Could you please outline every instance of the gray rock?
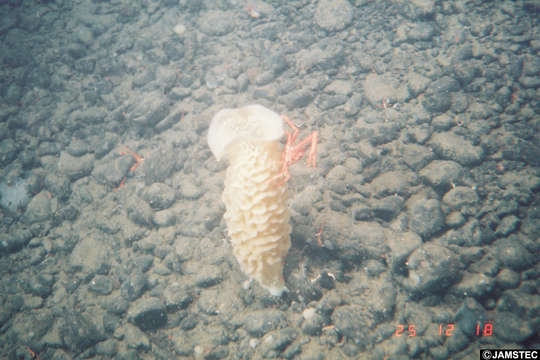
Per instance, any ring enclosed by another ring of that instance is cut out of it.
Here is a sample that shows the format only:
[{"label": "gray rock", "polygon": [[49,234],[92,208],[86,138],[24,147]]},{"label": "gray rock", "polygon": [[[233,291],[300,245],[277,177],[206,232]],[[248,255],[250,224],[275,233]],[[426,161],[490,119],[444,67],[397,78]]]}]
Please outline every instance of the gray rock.
[{"label": "gray rock", "polygon": [[110,313],[116,315],[121,315],[125,313],[129,307],[130,304],[129,301],[119,294],[112,294],[112,295],[105,297],[102,301],[100,305]]},{"label": "gray rock", "polygon": [[354,222],[350,216],[341,215],[336,213],[335,215],[329,215],[328,220],[324,227],[324,246],[331,250],[338,250],[344,258],[350,261],[359,261],[360,258],[367,258],[378,259],[386,253],[386,246],[381,246],[386,240],[385,230],[377,222]]},{"label": "gray rock", "polygon": [[55,197],[62,200],[66,199],[69,195],[71,191],[70,186],[71,183],[67,177],[60,174],[55,173],[51,173],[46,175],[45,180],[45,186],[48,191]]},{"label": "gray rock", "polygon": [[502,264],[515,271],[522,271],[527,269],[534,265],[537,261],[537,257],[521,244],[519,240],[514,236],[509,237],[511,238],[501,240],[496,242],[496,251],[497,257]]},{"label": "gray rock", "polygon": [[163,292],[163,297],[167,312],[175,312],[179,310],[184,309],[191,303],[193,302],[193,296],[191,292],[187,286],[177,283],[173,283],[166,288]]},{"label": "gray rock", "polygon": [[315,11],[315,21],[319,27],[330,32],[339,31],[349,26],[352,21],[354,13],[354,9],[348,1],[344,0],[320,0]]},{"label": "gray rock", "polygon": [[470,165],[478,163],[484,159],[484,151],[482,147],[474,145],[468,140],[458,135],[451,132],[446,132],[444,133],[438,133],[433,136],[430,143],[438,155],[446,159],[453,160],[463,165]]},{"label": "gray rock", "polygon": [[0,233],[0,254],[15,252],[20,250],[29,243],[33,236],[30,230],[24,228],[16,227],[9,233]]},{"label": "gray rock", "polygon": [[214,265],[203,265],[195,275],[195,285],[199,287],[205,288],[213,286],[223,281],[223,275],[222,271],[218,266]]},{"label": "gray rock", "polygon": [[105,340],[105,336],[101,333],[91,321],[81,314],[72,312],[64,312],[60,327],[60,336],[64,345],[74,354],[79,354],[101,341]]},{"label": "gray rock", "polygon": [[163,183],[154,183],[148,187],[143,189],[141,193],[141,197],[154,209],[161,210],[169,208],[173,204],[175,200],[176,195],[174,190],[169,186]]},{"label": "gray rock", "polygon": [[[126,325],[122,327],[122,332],[124,335],[124,340],[128,348],[132,349],[136,349],[138,351],[146,351],[150,350],[151,346],[150,341],[144,332],[140,329],[130,324],[126,324]],[[126,356],[127,359],[132,359],[138,356],[134,354],[131,356]]]},{"label": "gray rock", "polygon": [[518,287],[520,283],[520,274],[510,269],[504,268],[497,274],[496,281],[498,287],[504,290],[508,289],[512,289]]},{"label": "gray rock", "polygon": [[264,358],[273,358],[278,357],[280,353],[286,349],[298,336],[298,330],[289,327],[287,328],[281,329],[268,333],[262,341],[259,350],[260,354],[264,354]]},{"label": "gray rock", "polygon": [[421,22],[417,23],[413,23],[410,27],[407,32],[407,41],[427,41],[431,40],[431,38],[437,34],[436,27],[435,29],[434,25],[428,22]]},{"label": "gray rock", "polygon": [[[372,199],[369,204],[372,212],[375,217],[380,218],[386,221],[391,221],[394,217],[398,215],[403,205],[404,201],[402,197],[398,196],[390,195],[392,196],[387,196],[381,199]],[[355,218],[358,216],[362,216],[356,211]]]},{"label": "gray rock", "polygon": [[446,160],[434,160],[425,167],[420,172],[421,177],[438,192],[446,192],[463,177],[463,167],[454,161]]},{"label": "gray rock", "polygon": [[167,116],[169,112],[169,106],[167,98],[161,92],[155,91],[149,93],[145,93],[144,97],[135,103],[133,111],[128,114],[131,121],[142,130],[149,127],[153,127]]},{"label": "gray rock", "polygon": [[465,272],[460,282],[453,289],[458,295],[472,296],[477,299],[482,299],[493,290],[495,283],[495,279],[482,273],[472,273]]},{"label": "gray rock", "polygon": [[28,283],[30,292],[34,295],[41,297],[44,299],[49,296],[52,292],[55,281],[53,276],[48,274],[41,274],[37,276],[30,279]]},{"label": "gray rock", "polygon": [[38,194],[34,196],[28,205],[25,212],[24,217],[25,222],[30,224],[43,221],[50,219],[53,215],[53,213],[56,209],[56,201],[53,202],[53,200],[50,195],[47,191],[43,191]]},{"label": "gray rock", "polygon": [[435,10],[435,0],[414,0],[409,2],[403,3],[402,6],[404,7],[402,11],[403,15],[410,19],[426,18],[430,18],[433,14]]},{"label": "gray rock", "polygon": [[95,234],[89,234],[86,236],[82,237],[73,250],[69,260],[71,266],[75,268],[80,268],[86,273],[92,274],[98,272],[102,269],[109,266],[109,258],[111,250],[99,236]]},{"label": "gray rock", "polygon": [[383,102],[394,101],[399,99],[403,99],[407,96],[403,94],[394,86],[394,82],[390,79],[386,77],[375,74],[368,74],[363,84],[364,93],[367,99],[373,106],[382,106]]},{"label": "gray rock", "polygon": [[518,229],[520,223],[520,219],[517,216],[513,215],[508,215],[510,216],[505,216],[500,222],[496,230],[496,234],[502,236],[506,236]]},{"label": "gray rock", "polygon": [[132,81],[132,86],[135,88],[140,88],[146,85],[151,82],[156,80],[156,74],[154,69],[152,68],[147,68],[142,71],[138,72],[134,77]]},{"label": "gray rock", "polygon": [[357,124],[354,128],[353,131],[354,140],[357,141],[367,140],[370,144],[375,146],[388,143],[398,138],[401,130],[399,124],[392,122],[381,122],[367,123],[360,118]]},{"label": "gray rock", "polygon": [[185,53],[185,48],[183,44],[175,39],[170,39],[166,41],[165,41],[162,46],[164,52],[167,56],[170,61],[177,61],[181,60]]},{"label": "gray rock", "polygon": [[99,124],[103,123],[106,118],[107,120],[108,114],[105,109],[98,107],[92,107],[82,110],[77,110],[73,112],[72,118],[74,122],[77,126],[81,126],[81,123],[86,124]]},{"label": "gray rock", "polygon": [[464,86],[469,85],[475,79],[482,75],[482,71],[480,67],[473,63],[458,60],[454,60],[456,62],[453,68],[454,72],[454,75],[459,82]]},{"label": "gray rock", "polygon": [[408,263],[408,277],[402,280],[403,285],[417,296],[422,297],[429,294],[434,294],[443,292],[460,278],[459,267],[459,258],[451,251],[444,247],[430,243],[427,243],[418,248],[409,256]]},{"label": "gray rock", "polygon": [[327,94],[321,94],[318,99],[317,104],[320,110],[328,110],[334,108],[347,102],[348,98],[346,95],[338,94],[329,95]]},{"label": "gray rock", "polygon": [[258,310],[251,312],[244,316],[242,323],[245,330],[252,336],[257,337],[261,337],[270,331],[283,327],[286,323],[286,319],[285,315],[281,311],[273,309],[267,309],[263,310]]},{"label": "gray rock", "polygon": [[[327,321],[323,316],[314,311],[316,310],[311,308],[310,312],[314,312],[308,316],[304,315],[304,319],[301,327],[304,334],[311,335],[311,336],[320,335],[323,327]],[[306,309],[303,313],[306,314]]]},{"label": "gray rock", "polygon": [[456,80],[450,77],[446,76],[431,83],[425,92],[424,99],[422,103],[425,109],[433,113],[442,113],[448,110],[452,103],[452,93],[459,90],[460,86]]},{"label": "gray rock", "polygon": [[211,10],[212,11],[202,12],[198,22],[200,31],[207,35],[212,36],[220,36],[228,33],[233,30],[234,26],[235,13],[231,12]]},{"label": "gray rock", "polygon": [[374,328],[375,322],[373,318],[366,312],[364,307],[360,305],[344,305],[335,309],[331,317],[333,325],[340,330],[340,333],[350,339],[354,339],[354,342],[362,349],[366,347],[371,343],[372,339],[371,340],[372,333],[370,330]]},{"label": "gray rock", "polygon": [[166,227],[175,225],[177,221],[177,218],[175,212],[168,209],[167,210],[163,210],[155,212],[152,220],[154,224],[158,227]]},{"label": "gray rock", "polygon": [[90,152],[90,148],[89,144],[85,141],[81,139],[74,138],[66,149],[67,152],[71,155],[77,157],[79,157],[86,154],[86,153]]},{"label": "gray rock", "polygon": [[281,101],[290,109],[296,109],[305,107],[310,104],[313,100],[313,95],[310,91],[302,89],[302,90],[293,91],[281,97]]},{"label": "gray rock", "polygon": [[417,248],[422,244],[422,238],[415,233],[411,232],[406,232],[401,234],[396,234],[396,236],[388,236],[387,239],[388,247],[389,245],[391,251],[387,255],[387,260],[393,272],[398,274],[402,272],[406,261],[410,254]]},{"label": "gray rock", "polygon": [[[173,171],[182,168],[184,162],[187,157],[186,152],[181,150],[175,149],[170,145],[163,144],[157,149],[153,150],[146,154],[144,164],[143,162],[141,171],[144,173],[145,184],[150,185],[155,182],[162,182],[169,178]],[[181,141],[181,147],[186,148],[190,145],[189,138],[182,138],[186,141]]]},{"label": "gray rock", "polygon": [[[489,227],[482,226],[480,222],[473,218],[459,228],[448,231],[440,238],[441,244],[448,244],[464,246],[480,246],[489,243],[493,240],[493,234]],[[471,214],[475,212],[471,207]]]},{"label": "gray rock", "polygon": [[479,206],[479,199],[476,191],[468,187],[462,186],[457,186],[453,188],[445,194],[442,200],[445,205],[450,207],[453,210],[459,210],[466,215],[470,215],[474,214]]},{"label": "gray rock", "polygon": [[493,320],[494,324],[504,324],[501,328],[494,332],[496,337],[507,343],[520,343],[531,337],[535,333],[534,326],[531,320],[522,319],[518,316],[510,312],[504,311],[499,311],[495,313],[495,317]]},{"label": "gray rock", "polygon": [[386,267],[377,260],[368,260],[365,267],[365,271],[350,273],[351,279],[348,288],[344,291],[353,304],[360,304],[365,308],[364,312],[373,320],[373,325],[384,321],[392,316],[396,302],[396,291],[389,273],[385,273]]},{"label": "gray rock", "polygon": [[91,154],[87,154],[83,156],[79,157],[75,157],[71,155],[67,152],[63,151],[60,156],[58,163],[58,167],[59,171],[65,175],[73,181],[78,179],[89,174],[92,170],[94,165],[94,156]]},{"label": "gray rock", "polygon": [[439,132],[442,131],[446,131],[450,130],[454,125],[455,127],[456,122],[455,118],[451,117],[448,114],[444,113],[446,114],[441,114],[437,116],[433,117],[431,124],[435,130]]},{"label": "gray rock", "polygon": [[[423,168],[434,158],[434,154],[432,150],[428,147],[416,144],[406,144],[401,147],[401,151],[403,159],[408,166],[413,169],[417,171]],[[422,136],[420,133],[420,129],[417,129],[417,136],[424,139],[425,142],[429,136],[426,131]]]},{"label": "gray rock", "polygon": [[147,285],[147,279],[144,273],[136,272],[130,276],[125,280],[120,289],[121,294],[126,300],[132,301],[139,298],[143,294],[146,289]]},{"label": "gray rock", "polygon": [[267,85],[268,84],[275,80],[276,76],[276,75],[273,71],[269,70],[267,70],[257,75],[254,81],[256,85],[261,86]]},{"label": "gray rock", "polygon": [[439,200],[420,198],[414,200],[408,204],[409,225],[410,229],[425,238],[438,232],[442,229],[445,223]]},{"label": "gray rock", "polygon": [[335,41],[322,41],[306,49],[302,50],[297,53],[297,58],[296,65],[298,69],[303,72],[308,72],[315,67],[320,70],[325,70],[338,68],[338,66],[344,61],[344,49],[342,45]]},{"label": "gray rock", "polygon": [[540,87],[540,80],[538,76],[521,76],[519,79],[520,84],[525,88],[534,89]]},{"label": "gray rock", "polygon": [[446,225],[447,225],[453,228],[456,228],[464,224],[466,220],[462,213],[458,211],[452,211],[446,218]]},{"label": "gray rock", "polygon": [[115,340],[111,339],[98,343],[96,346],[96,354],[110,358],[116,357],[115,356],[117,352],[117,344]]},{"label": "gray rock", "polygon": [[129,172],[129,170],[134,163],[134,160],[132,156],[124,155],[126,156],[121,156],[114,159],[106,159],[96,166],[92,172],[92,174],[96,179],[99,183],[108,185],[112,187],[116,187],[120,185],[123,180],[125,179]]},{"label": "gray rock", "polygon": [[129,216],[130,220],[137,224],[149,227],[153,227],[153,219],[154,213],[152,209],[149,204],[142,200],[134,197],[128,201],[127,208],[128,218]]},{"label": "gray rock", "polygon": [[408,196],[411,187],[417,184],[418,180],[415,174],[410,171],[390,171],[382,174],[373,179],[369,186],[374,195],[380,197],[396,194],[402,196]]},{"label": "gray rock", "polygon": [[199,296],[197,304],[198,310],[203,313],[209,315],[219,315],[220,302],[221,300],[217,289],[207,289],[209,290],[202,291]]},{"label": "gray rock", "polygon": [[148,298],[137,300],[128,313],[129,320],[136,325],[143,331],[150,330],[154,330],[163,326],[167,323],[167,315],[165,311],[165,307],[159,299],[154,297]]},{"label": "gray rock", "polygon": [[113,285],[111,280],[108,276],[98,275],[97,274],[90,282],[87,288],[91,291],[101,295],[107,295],[111,293],[113,288]]},{"label": "gray rock", "polygon": [[512,145],[508,148],[502,149],[502,154],[504,159],[511,160],[523,161],[531,165],[538,166],[540,165],[540,146],[520,138],[514,137],[512,139]]}]

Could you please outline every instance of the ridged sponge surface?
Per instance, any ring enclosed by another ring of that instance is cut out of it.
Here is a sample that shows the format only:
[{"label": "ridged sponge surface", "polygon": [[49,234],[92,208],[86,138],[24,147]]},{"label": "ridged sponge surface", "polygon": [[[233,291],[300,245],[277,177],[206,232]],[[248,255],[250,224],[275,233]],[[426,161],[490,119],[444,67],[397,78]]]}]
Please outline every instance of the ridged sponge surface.
[{"label": "ridged sponge surface", "polygon": [[230,164],[227,170],[224,192],[222,198],[226,206],[225,218],[234,254],[242,269],[250,278],[255,279],[273,295],[279,295],[286,289],[283,277],[283,267],[287,253],[290,247],[290,237],[291,227],[289,223],[290,216],[287,205],[288,196],[286,185],[279,176],[281,169],[281,161],[282,147],[278,141],[244,141],[233,144],[227,148],[227,154]]}]

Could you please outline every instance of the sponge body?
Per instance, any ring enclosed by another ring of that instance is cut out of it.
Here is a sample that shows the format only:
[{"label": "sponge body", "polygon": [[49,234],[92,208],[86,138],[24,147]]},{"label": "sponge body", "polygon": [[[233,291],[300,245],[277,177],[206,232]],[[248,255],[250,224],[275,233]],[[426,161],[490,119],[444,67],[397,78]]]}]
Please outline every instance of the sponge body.
[{"label": "sponge body", "polygon": [[286,289],[283,277],[283,267],[290,245],[290,237],[291,227],[289,223],[290,217],[287,205],[288,195],[286,185],[280,183],[281,159],[282,147],[278,141],[271,142],[239,142],[228,148],[228,157],[230,161],[226,176],[225,187],[222,198],[226,206],[225,218],[234,254],[245,274],[256,280],[273,295],[279,295]]},{"label": "sponge body", "polygon": [[[209,146],[217,159],[226,156],[229,161],[222,198],[226,207],[225,218],[233,252],[243,272],[252,279],[256,280],[273,295],[279,295],[286,290],[283,275],[283,267],[290,245],[291,227],[289,223],[290,216],[287,204],[288,198],[287,186],[281,179],[280,175],[282,168],[282,146],[279,141],[283,133],[282,119],[275,113],[259,105],[252,105],[243,108],[223,110],[216,114],[210,126],[208,138]],[[247,133],[242,129],[249,129]]]}]

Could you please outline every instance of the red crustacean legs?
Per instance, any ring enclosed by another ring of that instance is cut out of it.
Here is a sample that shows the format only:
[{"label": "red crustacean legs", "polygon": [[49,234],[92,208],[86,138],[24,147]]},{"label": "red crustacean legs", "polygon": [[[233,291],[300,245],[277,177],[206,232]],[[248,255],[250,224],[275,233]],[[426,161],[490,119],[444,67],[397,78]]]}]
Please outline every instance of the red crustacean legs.
[{"label": "red crustacean legs", "polygon": [[304,156],[307,146],[311,144],[309,153],[307,159],[307,165],[316,168],[316,157],[318,138],[318,131],[315,131],[297,144],[293,145],[298,135],[299,131],[298,127],[286,116],[282,114],[282,117],[292,129],[292,132],[287,132],[287,141],[282,156],[282,168],[280,173],[272,179],[272,180],[278,177],[282,178],[282,184],[286,183],[290,178],[289,167],[298,161]]}]

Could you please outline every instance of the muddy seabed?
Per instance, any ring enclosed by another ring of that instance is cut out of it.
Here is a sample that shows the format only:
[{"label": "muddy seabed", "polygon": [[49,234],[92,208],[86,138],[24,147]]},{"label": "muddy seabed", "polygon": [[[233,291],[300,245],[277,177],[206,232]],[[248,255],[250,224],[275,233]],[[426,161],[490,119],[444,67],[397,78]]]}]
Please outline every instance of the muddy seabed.
[{"label": "muddy seabed", "polygon": [[[477,359],[480,348],[539,348],[540,158],[540,75],[539,5],[537,1],[365,1],[115,0],[5,0],[0,6],[0,357],[7,359],[403,359]],[[310,169],[302,162],[291,168],[292,245],[284,270],[288,293],[275,298],[257,284],[247,284],[228,243],[221,199],[226,162],[217,163],[205,142],[209,121],[218,110],[257,102],[294,120],[304,136],[315,129],[320,132],[317,169]]]}]

